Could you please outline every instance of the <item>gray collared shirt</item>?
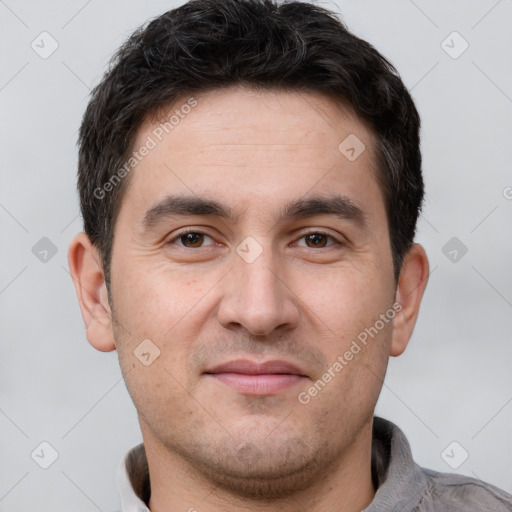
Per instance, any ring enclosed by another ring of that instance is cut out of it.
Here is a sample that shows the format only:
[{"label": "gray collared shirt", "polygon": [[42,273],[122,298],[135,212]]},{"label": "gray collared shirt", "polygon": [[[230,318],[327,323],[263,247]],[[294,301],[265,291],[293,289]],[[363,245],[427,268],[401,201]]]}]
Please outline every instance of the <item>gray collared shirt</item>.
[{"label": "gray collared shirt", "polygon": [[[512,495],[492,485],[473,478],[456,474],[438,472],[420,467],[413,460],[409,444],[404,434],[396,425],[385,419],[375,417],[373,427],[372,456],[372,477],[377,489],[373,502],[361,512],[512,512]],[[148,504],[150,491],[148,468],[143,443],[129,451],[119,464],[118,477],[118,484],[123,512],[149,512]]]}]

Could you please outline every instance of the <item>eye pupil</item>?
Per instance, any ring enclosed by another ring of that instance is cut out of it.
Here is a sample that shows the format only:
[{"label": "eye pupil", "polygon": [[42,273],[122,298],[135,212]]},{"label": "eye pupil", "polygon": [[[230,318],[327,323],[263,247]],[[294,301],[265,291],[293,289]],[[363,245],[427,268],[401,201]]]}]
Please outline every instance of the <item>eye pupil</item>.
[{"label": "eye pupil", "polygon": [[204,235],[203,235],[199,233],[187,233],[187,234],[180,236],[181,240],[184,245],[190,247],[190,246],[195,247],[199,246],[201,245],[203,241]]},{"label": "eye pupil", "polygon": [[320,246],[324,248],[326,240],[326,236],[322,234],[318,233],[314,233],[306,236],[306,240],[313,243],[312,247],[316,247]]}]

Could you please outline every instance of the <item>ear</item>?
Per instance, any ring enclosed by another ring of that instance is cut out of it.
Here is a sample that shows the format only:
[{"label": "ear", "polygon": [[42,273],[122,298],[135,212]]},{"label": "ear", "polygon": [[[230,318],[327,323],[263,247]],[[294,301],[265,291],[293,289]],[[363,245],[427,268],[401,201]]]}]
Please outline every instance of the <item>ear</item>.
[{"label": "ear", "polygon": [[393,322],[393,336],[390,351],[390,355],[395,357],[401,355],[405,350],[413,331],[419,313],[420,305],[428,281],[429,273],[429,262],[424,248],[419,244],[413,244],[404,258],[396,293],[396,302],[402,307],[397,312]]},{"label": "ear", "polygon": [[97,249],[92,244],[88,236],[83,232],[76,235],[69,246],[68,255],[68,264],[78,298],[83,319],[85,324],[87,337],[90,344],[98,350],[106,352],[115,350],[115,344],[112,326],[112,319],[103,270]]}]

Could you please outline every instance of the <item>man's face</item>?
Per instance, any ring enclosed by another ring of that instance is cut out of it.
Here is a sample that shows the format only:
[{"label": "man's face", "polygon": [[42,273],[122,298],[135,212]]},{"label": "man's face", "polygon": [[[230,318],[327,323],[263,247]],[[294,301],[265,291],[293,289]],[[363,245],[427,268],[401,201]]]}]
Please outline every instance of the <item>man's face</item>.
[{"label": "man's face", "polygon": [[[370,130],[348,110],[342,111],[331,100],[319,94],[277,91],[259,92],[233,88],[196,95],[198,104],[167,134],[148,120],[139,130],[133,149],[141,148],[151,137],[157,145],[136,165],[116,223],[112,262],[112,294],[116,345],[126,383],[137,409],[146,444],[165,446],[170,457],[179,457],[220,485],[248,493],[274,486],[273,492],[303,485],[344,457],[349,459],[361,432],[369,425],[382,383],[390,350],[392,322],[382,322],[349,361],[344,355],[365,329],[374,328],[378,319],[392,308],[396,293],[384,199],[376,179],[374,139]],[[219,203],[228,215],[220,215],[217,208],[175,208],[181,201],[149,211],[170,196]],[[311,392],[307,391],[330,369],[331,378]],[[282,362],[266,368],[255,364],[278,360]],[[354,147],[354,135],[366,145]],[[232,367],[215,368],[238,360]],[[344,360],[341,371],[334,363]]]}]

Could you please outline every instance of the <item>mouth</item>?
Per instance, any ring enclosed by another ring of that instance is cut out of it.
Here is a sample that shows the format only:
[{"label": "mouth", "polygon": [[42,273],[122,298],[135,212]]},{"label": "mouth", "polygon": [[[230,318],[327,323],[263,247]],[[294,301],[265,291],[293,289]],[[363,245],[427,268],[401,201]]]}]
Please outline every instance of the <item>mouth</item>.
[{"label": "mouth", "polygon": [[274,360],[263,362],[255,362],[245,359],[240,359],[227,362],[217,366],[204,372],[204,375],[243,394],[252,395],[273,395],[298,384],[309,378],[296,366],[288,362],[280,360]]}]

